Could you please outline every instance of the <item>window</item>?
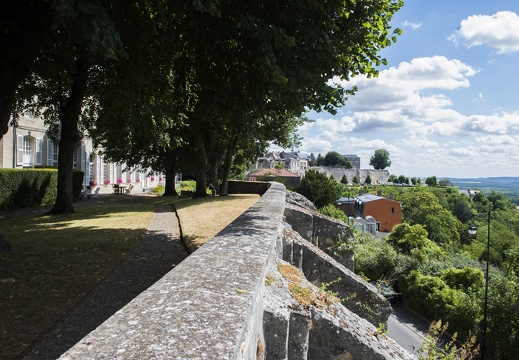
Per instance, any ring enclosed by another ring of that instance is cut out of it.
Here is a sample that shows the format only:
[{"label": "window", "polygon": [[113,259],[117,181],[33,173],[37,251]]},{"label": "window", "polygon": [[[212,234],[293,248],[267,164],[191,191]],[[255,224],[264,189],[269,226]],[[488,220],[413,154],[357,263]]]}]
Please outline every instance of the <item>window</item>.
[{"label": "window", "polygon": [[395,211],[394,207],[392,207],[391,211],[394,215]]},{"label": "window", "polygon": [[42,147],[43,139],[41,138],[37,138],[36,141],[36,162],[35,160],[36,165],[42,165]]},{"label": "window", "polygon": [[47,145],[47,165],[50,166],[57,166],[58,164],[58,160],[59,146],[51,140],[48,140]]},{"label": "window", "polygon": [[35,143],[35,139],[30,136],[17,135],[17,144],[16,161],[17,165],[28,167],[33,167],[33,158],[34,160],[33,154],[34,150],[38,151],[38,142]]},{"label": "window", "polygon": [[17,155],[16,160],[17,165],[23,165],[24,145],[24,136],[22,135],[17,135]]},{"label": "window", "polygon": [[31,147],[31,142],[29,138],[28,137],[24,137],[23,144],[23,166],[32,166]]}]

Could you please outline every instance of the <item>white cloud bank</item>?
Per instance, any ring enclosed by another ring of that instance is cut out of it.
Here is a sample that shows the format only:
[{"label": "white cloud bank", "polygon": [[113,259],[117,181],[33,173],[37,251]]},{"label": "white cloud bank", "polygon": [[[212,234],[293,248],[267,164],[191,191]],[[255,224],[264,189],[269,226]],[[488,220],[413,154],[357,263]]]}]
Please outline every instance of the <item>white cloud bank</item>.
[{"label": "white cloud bank", "polygon": [[491,15],[473,15],[462,21],[459,29],[454,34],[449,37],[450,40],[456,43],[462,42],[466,47],[481,46],[485,46],[496,49],[499,54],[513,53],[519,51],[519,17],[516,13],[508,11],[501,11]]},{"label": "white cloud bank", "polygon": [[[493,165],[500,166],[511,162],[510,154],[519,154],[519,112],[484,115],[463,114],[453,109],[453,103],[448,94],[453,91],[470,87],[469,79],[477,74],[478,70],[458,60],[439,56],[417,58],[380,72],[378,78],[355,77],[343,86],[350,87],[356,84],[359,89],[356,95],[351,97],[341,115],[316,118],[314,122],[304,126],[299,133],[305,138],[300,150],[305,152],[324,153],[333,150],[343,153],[355,153],[361,157],[362,167],[368,167],[369,159],[377,148],[386,148],[390,153],[392,162],[391,173],[413,176],[470,176],[472,169],[483,169],[491,171]],[[494,172],[494,176],[507,175]]]}]

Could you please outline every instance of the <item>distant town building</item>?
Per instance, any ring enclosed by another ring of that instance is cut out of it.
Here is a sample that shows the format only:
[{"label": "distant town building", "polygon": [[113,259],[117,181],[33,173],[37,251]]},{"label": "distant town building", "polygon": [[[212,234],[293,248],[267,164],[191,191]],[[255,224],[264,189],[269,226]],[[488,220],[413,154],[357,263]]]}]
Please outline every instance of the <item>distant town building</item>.
[{"label": "distant town building", "polygon": [[360,157],[356,155],[352,154],[348,154],[346,155],[342,155],[352,164],[352,168],[356,169],[360,169]]},{"label": "distant town building", "polygon": [[355,217],[360,217],[365,219],[370,216],[376,219],[377,227],[377,231],[382,232],[391,232],[394,226],[402,222],[402,214],[401,205],[399,202],[376,195],[370,194],[363,195],[356,196],[354,208]]},{"label": "distant town building", "polygon": [[300,176],[303,176],[309,166],[310,157],[299,152],[276,151],[272,151],[265,156],[258,158],[255,164],[252,165],[250,170],[254,172],[255,171],[263,169],[274,169],[278,163],[283,169]]},{"label": "distant town building", "polygon": [[352,217],[355,216],[355,204],[356,198],[350,197],[344,197],[337,200],[337,204],[340,210],[341,209],[348,217]]}]

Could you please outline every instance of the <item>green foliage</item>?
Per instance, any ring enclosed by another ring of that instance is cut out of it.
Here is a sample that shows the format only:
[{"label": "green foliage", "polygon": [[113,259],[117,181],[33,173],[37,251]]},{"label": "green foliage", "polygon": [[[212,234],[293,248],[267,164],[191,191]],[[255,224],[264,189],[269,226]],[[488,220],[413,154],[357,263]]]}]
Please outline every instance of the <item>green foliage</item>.
[{"label": "green foliage", "polygon": [[445,281],[451,288],[462,290],[466,292],[468,291],[481,290],[484,284],[484,277],[483,272],[481,269],[466,267],[462,269],[451,268],[444,270],[441,275],[441,279]]},{"label": "green foliage", "polygon": [[465,228],[461,222],[455,218],[449,210],[443,208],[439,203],[437,197],[426,188],[417,187],[405,192],[397,198],[402,204],[403,220],[411,225],[418,224],[424,225],[429,235],[429,239],[442,246],[456,248],[460,246],[460,234]]},{"label": "green foliage", "polygon": [[442,321],[438,320],[431,323],[431,324],[424,340],[423,346],[419,350],[420,355],[419,360],[436,360],[440,359],[447,360],[468,360],[475,359],[479,352],[479,348],[476,344],[476,337],[470,334],[467,338],[466,341],[460,344],[455,333],[450,341],[446,345],[444,340],[448,327],[448,323],[442,326]]},{"label": "green foliage", "polygon": [[359,183],[359,178],[355,175],[352,180],[352,183],[356,185],[360,184]]},{"label": "green foliage", "polygon": [[442,320],[456,325],[456,330],[461,334],[466,335],[473,333],[477,330],[477,320],[480,309],[479,299],[462,291],[450,288],[441,278],[434,276],[424,275],[414,269],[405,280],[405,288],[402,292],[403,297],[410,307],[421,314],[428,319],[435,320]]},{"label": "green foliage", "polygon": [[324,157],[319,153],[316,159],[315,164],[317,166],[323,166],[324,164]]},{"label": "green foliage", "polygon": [[419,224],[410,226],[410,225],[403,223],[395,226],[387,238],[387,241],[397,249],[406,254],[410,255],[419,262],[426,262],[432,259],[439,259],[444,255],[444,251],[436,244],[427,238],[427,231]]},{"label": "green foliage", "polygon": [[436,176],[430,176],[425,180],[425,184],[432,187],[437,186],[437,180]]},{"label": "green foliage", "polygon": [[[0,210],[11,210],[17,208],[51,204],[54,202],[56,195],[57,173],[57,169],[47,169],[43,170],[27,169],[22,170],[16,169],[0,169]],[[79,183],[79,187],[75,186],[81,192],[81,187],[82,173]]]},{"label": "green foliage", "polygon": [[505,277],[497,272],[491,272],[488,299],[488,320],[487,341],[486,345],[487,349],[486,356],[491,359],[519,359],[519,354],[516,349],[519,349],[519,287],[518,278],[514,276],[510,277]]},{"label": "green foliage", "polygon": [[[57,170],[49,168],[47,169],[0,169],[0,210],[11,210],[17,208],[53,204],[56,198],[57,180]],[[73,188],[74,200],[80,197],[82,189],[82,184],[84,173],[80,171],[73,171]]]},{"label": "green foliage", "polygon": [[370,159],[369,165],[373,166],[375,170],[382,170],[386,168],[391,166],[391,162],[389,158],[389,154],[390,155],[388,151],[384,149],[378,149]]},{"label": "green foliage", "polygon": [[[427,319],[441,319],[451,324],[452,329],[463,336],[473,333],[480,335],[483,312],[484,278],[483,271],[486,256],[488,207],[492,206],[490,230],[490,261],[501,269],[490,266],[490,275],[488,301],[487,359],[519,359],[519,355],[516,350],[519,346],[519,288],[517,276],[519,265],[519,211],[499,194],[491,194],[488,199],[483,193],[476,195],[471,204],[467,196],[458,194],[457,189],[441,187],[416,188],[386,187],[383,192],[388,188],[397,190],[396,197],[402,204],[405,224],[388,237],[388,241],[370,240],[359,241],[355,246],[355,270],[371,278],[391,279],[396,290],[400,292],[406,304]],[[476,238],[471,239],[464,235],[465,246],[456,243],[466,232],[467,225],[474,221],[479,230]],[[431,241],[434,241],[432,254],[438,254],[436,244],[441,244],[443,256],[429,256]],[[411,231],[412,226],[421,224],[422,228]],[[459,220],[468,220],[465,225]]]},{"label": "green foliage", "polygon": [[370,185],[372,182],[372,180],[369,174],[368,174],[365,180],[365,184],[366,184]]},{"label": "green foliage", "polygon": [[334,204],[340,196],[340,192],[338,184],[335,180],[330,180],[325,174],[312,170],[306,172],[305,176],[296,187],[294,190],[304,196],[314,203],[317,208],[323,207],[329,204]]},{"label": "green foliage", "polygon": [[323,165],[326,166],[335,166],[343,168],[348,168],[346,169],[352,168],[352,163],[348,160],[342,155],[337,152],[333,151],[331,151],[326,154],[324,158]]},{"label": "green foliage", "polygon": [[343,175],[340,182],[341,182],[341,184],[347,185],[348,183],[348,179],[346,175]]},{"label": "green foliage", "polygon": [[334,204],[328,204],[323,207],[322,207],[318,210],[321,214],[338,219],[342,221],[346,224],[348,224],[348,218],[346,214]]},{"label": "green foliage", "polygon": [[192,180],[185,180],[180,182],[180,190],[194,192],[196,189],[196,181]]},{"label": "green foliage", "polygon": [[164,190],[165,190],[163,185],[158,185],[152,189],[151,192],[155,194],[161,195],[164,194]]},{"label": "green foliage", "polygon": [[447,206],[452,213],[460,222],[465,223],[471,219],[472,215],[470,200],[467,196],[456,193],[453,193],[448,196],[447,200],[448,202]]},{"label": "green foliage", "polygon": [[354,250],[355,254],[355,269],[356,273],[361,273],[370,279],[375,280],[386,278],[393,278],[398,258],[398,255],[395,249],[387,242],[371,236],[364,241],[361,241],[356,245]]}]

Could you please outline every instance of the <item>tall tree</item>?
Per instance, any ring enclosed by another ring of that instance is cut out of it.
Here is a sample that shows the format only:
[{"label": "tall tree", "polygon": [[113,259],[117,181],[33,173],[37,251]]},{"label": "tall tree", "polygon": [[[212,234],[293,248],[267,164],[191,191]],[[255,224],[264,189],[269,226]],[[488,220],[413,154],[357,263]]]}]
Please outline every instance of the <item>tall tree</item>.
[{"label": "tall tree", "polygon": [[[386,62],[378,54],[379,50],[391,43],[389,20],[402,4],[399,0],[378,2],[364,1],[346,5],[339,1],[325,2],[313,1],[310,5],[277,1],[249,2],[228,0],[219,2],[216,13],[201,11],[190,14],[198,20],[189,23],[196,24],[185,37],[193,41],[190,45],[197,60],[196,66],[197,102],[190,125],[193,132],[192,143],[196,144],[197,178],[197,194],[205,195],[205,176],[208,159],[206,153],[214,154],[208,140],[212,140],[210,133],[216,123],[230,121],[241,122],[241,133],[247,132],[262,115],[276,113],[282,108],[295,115],[300,114],[307,109],[335,111],[355,89],[347,89],[327,81],[335,76],[345,80],[360,73],[372,76],[377,74],[376,66]],[[233,147],[232,135],[229,144]]]},{"label": "tall tree", "polygon": [[329,178],[323,173],[318,172],[314,170],[310,170],[306,172],[304,177],[295,188],[295,191],[306,197],[314,203],[317,208],[320,208],[330,204],[334,204],[340,196],[340,188],[335,180]]},{"label": "tall tree", "polygon": [[195,100],[192,90],[192,61],[191,54],[185,50],[182,34],[186,9],[192,5],[151,1],[140,10],[123,12],[117,17],[116,22],[130,61],[110,62],[104,66],[104,78],[99,78],[96,91],[98,102],[98,107],[96,120],[90,131],[93,141],[104,149],[104,155],[112,161],[125,163],[128,168],[150,169],[166,174],[165,195],[176,195],[174,180],[180,165],[180,156],[184,152],[189,132],[186,125],[187,116],[192,111]]},{"label": "tall tree", "polygon": [[327,166],[337,166],[345,168],[352,168],[352,163],[348,160],[342,155],[335,151],[330,151],[325,155],[324,160],[324,165]]},{"label": "tall tree", "polygon": [[47,1],[19,0],[17,1],[4,1],[0,6],[0,140],[8,130],[9,121],[16,102],[16,91],[18,87],[29,75],[32,64],[40,51],[48,42],[51,34],[52,27],[58,17],[57,5],[67,1]]},{"label": "tall tree", "polygon": [[369,165],[373,166],[375,170],[382,170],[386,168],[391,166],[391,162],[389,158],[389,154],[390,155],[388,151],[384,149],[378,149],[370,159]]},{"label": "tall tree", "polygon": [[31,111],[42,117],[54,132],[54,140],[59,142],[58,167],[58,184],[56,200],[51,213],[69,213],[74,211],[72,203],[72,173],[74,148],[82,136],[84,124],[80,121],[82,117],[87,117],[93,103],[90,85],[92,77],[99,76],[99,62],[106,58],[114,58],[125,55],[119,36],[104,6],[94,1],[77,2],[74,9],[77,19],[72,20],[57,29],[51,34],[48,45],[38,56],[38,61],[34,63],[30,77],[20,89],[19,107],[28,106]]}]

